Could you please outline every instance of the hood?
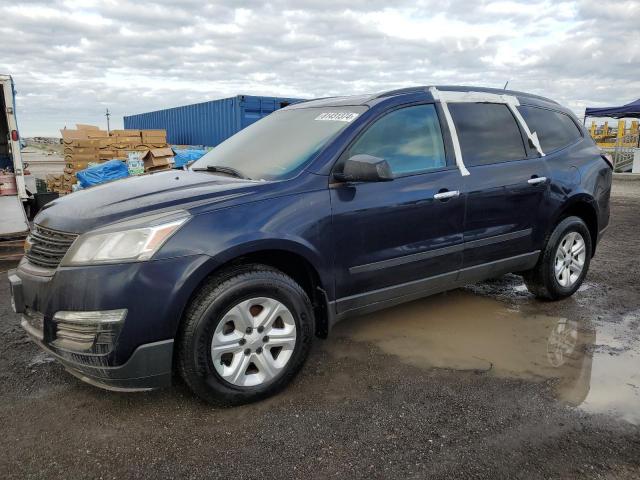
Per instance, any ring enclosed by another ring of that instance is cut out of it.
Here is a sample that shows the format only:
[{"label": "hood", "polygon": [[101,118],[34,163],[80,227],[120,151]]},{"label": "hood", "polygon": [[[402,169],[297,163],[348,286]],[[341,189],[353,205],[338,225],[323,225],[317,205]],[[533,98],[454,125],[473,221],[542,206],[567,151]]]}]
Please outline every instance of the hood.
[{"label": "hood", "polygon": [[35,219],[35,223],[56,230],[77,233],[82,233],[112,223],[133,217],[173,210],[184,209],[205,204],[219,202],[250,194],[268,183],[245,180],[203,172],[175,170],[139,177],[131,177],[82,190],[48,203]]}]

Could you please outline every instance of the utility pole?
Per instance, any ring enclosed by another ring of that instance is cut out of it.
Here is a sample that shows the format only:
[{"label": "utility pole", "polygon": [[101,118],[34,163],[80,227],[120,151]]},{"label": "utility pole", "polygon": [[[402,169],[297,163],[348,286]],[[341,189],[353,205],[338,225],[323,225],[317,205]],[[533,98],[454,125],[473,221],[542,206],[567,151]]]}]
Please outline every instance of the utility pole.
[{"label": "utility pole", "polygon": [[108,108],[107,107],[105,115],[107,119],[107,130],[110,135],[110,117],[111,115]]},{"label": "utility pole", "polygon": [[508,79],[503,88],[503,90],[507,90],[506,89],[508,85],[509,81]]}]

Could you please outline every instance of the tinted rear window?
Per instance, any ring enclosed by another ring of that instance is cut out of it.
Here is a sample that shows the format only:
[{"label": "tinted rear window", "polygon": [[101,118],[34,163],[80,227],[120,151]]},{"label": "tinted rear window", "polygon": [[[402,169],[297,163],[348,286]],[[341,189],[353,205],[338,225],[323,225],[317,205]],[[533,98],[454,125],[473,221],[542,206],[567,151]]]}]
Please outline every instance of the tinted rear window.
[{"label": "tinted rear window", "polygon": [[478,103],[450,103],[449,108],[455,124],[461,148],[463,160],[466,166],[474,166],[523,159],[526,155],[520,131],[513,115],[507,106],[502,104]]},{"label": "tinted rear window", "polygon": [[519,106],[518,109],[528,125],[531,132],[536,132],[542,148],[543,152],[548,153],[562,148],[574,143],[582,137],[579,129],[570,117],[566,114],[550,110],[528,106]]}]

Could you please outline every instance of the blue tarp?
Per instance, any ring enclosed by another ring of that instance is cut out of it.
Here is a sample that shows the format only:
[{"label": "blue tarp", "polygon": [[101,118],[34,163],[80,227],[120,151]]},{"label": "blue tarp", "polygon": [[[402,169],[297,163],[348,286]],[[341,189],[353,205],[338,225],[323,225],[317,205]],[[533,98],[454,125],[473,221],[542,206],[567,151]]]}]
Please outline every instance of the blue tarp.
[{"label": "blue tarp", "polygon": [[112,160],[105,163],[91,167],[76,173],[76,176],[81,187],[85,188],[121,178],[129,176],[128,168],[126,164],[119,160]]},{"label": "blue tarp", "polygon": [[194,161],[199,159],[208,152],[208,150],[200,149],[180,149],[173,147],[172,148],[175,154],[174,161],[175,161],[174,168],[183,166],[189,162]]},{"label": "blue tarp", "polygon": [[640,118],[640,99],[637,100],[628,104],[616,107],[607,107],[597,108],[587,107],[585,113],[585,117],[600,117],[623,118]]}]

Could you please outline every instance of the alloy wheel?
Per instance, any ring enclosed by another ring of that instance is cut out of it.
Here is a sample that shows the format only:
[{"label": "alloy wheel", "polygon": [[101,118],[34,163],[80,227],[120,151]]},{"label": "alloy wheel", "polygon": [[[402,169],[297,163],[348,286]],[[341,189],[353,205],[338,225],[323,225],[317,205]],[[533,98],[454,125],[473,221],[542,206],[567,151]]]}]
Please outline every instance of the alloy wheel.
[{"label": "alloy wheel", "polygon": [[555,277],[561,287],[569,288],[573,286],[579,279],[584,268],[586,257],[586,245],[584,239],[580,233],[573,231],[566,234],[562,239],[557,249],[555,257],[554,268]]}]

